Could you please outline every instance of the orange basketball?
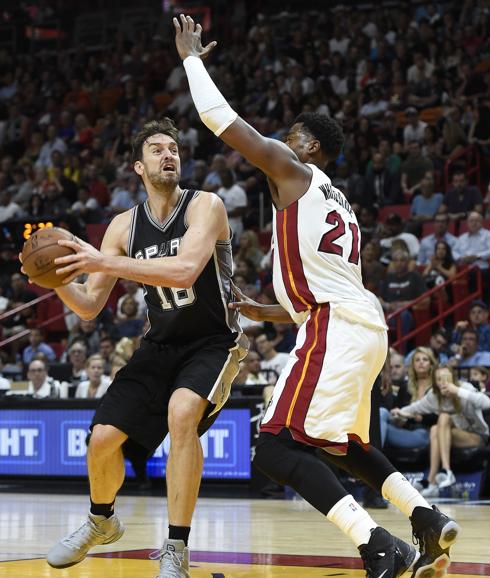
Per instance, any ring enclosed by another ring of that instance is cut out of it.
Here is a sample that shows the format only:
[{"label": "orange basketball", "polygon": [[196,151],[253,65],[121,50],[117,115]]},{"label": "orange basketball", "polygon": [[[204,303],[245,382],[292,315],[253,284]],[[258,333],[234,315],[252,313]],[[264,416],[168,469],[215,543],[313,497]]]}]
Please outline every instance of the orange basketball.
[{"label": "orange basketball", "polygon": [[54,264],[54,259],[75,253],[71,248],[58,245],[58,240],[64,239],[69,240],[75,240],[74,235],[67,230],[57,227],[41,229],[34,233],[24,244],[22,252],[22,259],[23,267],[30,280],[40,286],[47,288],[56,288],[61,286],[66,276],[60,276],[55,273],[58,266]]}]

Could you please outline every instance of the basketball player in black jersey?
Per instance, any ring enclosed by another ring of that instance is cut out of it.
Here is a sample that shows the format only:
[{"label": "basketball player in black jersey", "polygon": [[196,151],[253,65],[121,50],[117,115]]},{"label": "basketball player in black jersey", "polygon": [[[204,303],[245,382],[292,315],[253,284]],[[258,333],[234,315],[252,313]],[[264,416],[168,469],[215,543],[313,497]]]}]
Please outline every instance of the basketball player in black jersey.
[{"label": "basketball player in black jersey", "polygon": [[[169,431],[171,443],[166,472],[169,527],[169,535],[160,554],[160,571],[157,578],[189,578],[188,538],[202,473],[203,455],[199,438],[212,424],[226,400],[240,360],[246,352],[236,313],[226,307],[232,298],[231,285],[232,263],[230,229],[224,204],[215,194],[179,188],[180,168],[177,129],[169,119],[147,123],[133,141],[134,169],[144,183],[149,198],[145,202],[115,217],[106,230],[100,251],[80,240],[66,244],[76,253],[57,260],[59,274],[71,273],[64,287],[55,290],[63,302],[83,319],[92,319],[100,312],[119,277],[144,284],[150,327],[132,358],[118,373],[93,418],[87,457],[90,486],[91,509],[85,524],[53,547],[47,556],[48,564],[59,569],[81,562],[93,545],[112,543],[122,536],[124,529],[114,510],[114,502],[125,476],[122,445],[129,438],[146,448],[150,456]],[[89,273],[87,281],[81,284],[73,281],[82,273]]]},{"label": "basketball player in black jersey", "polygon": [[[237,115],[211,80],[201,60],[216,46],[214,41],[203,47],[201,41],[201,26],[182,14],[179,19],[174,18],[176,47],[184,65],[194,103],[203,123],[228,145],[265,173],[268,179],[275,208],[274,236],[275,240],[274,283],[282,297],[281,305],[260,306],[242,295],[238,307],[252,319],[284,322],[295,320],[299,325],[299,341],[279,379],[279,390],[272,403],[268,423],[262,425],[254,461],[256,466],[278,483],[292,487],[347,535],[359,548],[368,578],[394,578],[413,568],[413,578],[445,575],[449,561],[449,547],[455,542],[459,528],[455,522],[437,510],[433,510],[427,502],[391,464],[381,452],[367,443],[361,445],[342,422],[333,415],[331,406],[335,387],[353,395],[335,406],[341,413],[351,399],[357,415],[369,415],[369,405],[354,401],[364,394],[362,379],[373,382],[359,371],[356,375],[348,370],[362,354],[357,348],[374,353],[378,366],[384,349],[357,342],[351,346],[363,325],[358,321],[367,310],[365,322],[384,323],[384,315],[358,284],[361,280],[346,270],[338,278],[338,271],[347,257],[339,247],[321,249],[324,238],[333,233],[336,241],[341,234],[336,228],[342,218],[336,210],[336,223],[327,220],[333,227],[320,229],[321,240],[309,236],[310,230],[325,218],[324,214],[314,215],[306,206],[309,202],[315,211],[325,209],[319,191],[329,191],[319,183],[330,183],[326,175],[318,176],[329,161],[333,162],[339,155],[343,140],[342,129],[328,116],[305,112],[298,117],[283,143],[264,137]],[[322,456],[364,481],[387,498],[411,519],[413,532],[420,545],[420,552],[380,527],[340,484],[327,464],[315,454],[321,446]],[[349,293],[358,290],[363,304],[351,325],[339,323],[345,333],[326,333],[330,320],[335,318],[335,307],[349,301]],[[321,432],[324,425],[330,423],[329,433],[347,439],[341,452],[329,440],[307,435],[304,420],[312,405],[309,430]],[[311,363],[318,345],[327,347],[326,340],[341,358],[324,357],[324,351]],[[326,259],[321,267],[315,253],[320,251],[340,256],[329,269]],[[331,381],[324,381],[316,403],[313,393],[318,385],[315,380],[324,371]],[[350,207],[342,194],[332,193],[340,210]],[[346,293],[336,292],[332,284],[322,292],[334,276]],[[365,336],[373,344],[379,337],[378,329]],[[307,285],[318,286],[317,298]],[[368,373],[369,361],[364,357],[364,372]],[[336,348],[335,338],[343,344]],[[300,247],[300,239],[304,234],[304,243]]]}]

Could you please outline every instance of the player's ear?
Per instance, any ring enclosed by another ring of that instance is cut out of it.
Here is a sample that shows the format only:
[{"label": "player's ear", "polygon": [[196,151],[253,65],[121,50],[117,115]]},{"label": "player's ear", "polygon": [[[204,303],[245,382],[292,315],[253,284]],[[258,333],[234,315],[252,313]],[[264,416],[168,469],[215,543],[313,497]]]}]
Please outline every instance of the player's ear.
[{"label": "player's ear", "polygon": [[308,143],[308,153],[310,154],[314,154],[319,152],[320,148],[320,142],[317,140],[313,140]]},{"label": "player's ear", "polygon": [[140,176],[142,176],[144,171],[144,167],[142,162],[140,161],[136,161],[134,164],[134,169],[136,173]]}]

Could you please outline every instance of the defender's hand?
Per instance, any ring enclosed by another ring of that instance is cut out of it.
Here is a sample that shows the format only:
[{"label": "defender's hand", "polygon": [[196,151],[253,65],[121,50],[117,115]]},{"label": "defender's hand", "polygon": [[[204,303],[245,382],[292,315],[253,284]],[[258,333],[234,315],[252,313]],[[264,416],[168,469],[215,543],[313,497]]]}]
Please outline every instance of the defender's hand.
[{"label": "defender's hand", "polygon": [[174,16],[173,21],[176,34],[175,39],[176,46],[180,57],[183,60],[189,56],[196,56],[202,59],[206,58],[212,50],[218,44],[214,40],[204,47],[202,45],[201,38],[202,28],[200,24],[195,24],[192,17],[181,14],[180,21]]},{"label": "defender's hand", "polygon": [[227,305],[231,309],[238,310],[241,314],[250,319],[256,321],[263,321],[261,314],[264,306],[253,300],[247,296],[233,283],[232,283],[231,287],[234,294],[238,301],[231,302]]}]

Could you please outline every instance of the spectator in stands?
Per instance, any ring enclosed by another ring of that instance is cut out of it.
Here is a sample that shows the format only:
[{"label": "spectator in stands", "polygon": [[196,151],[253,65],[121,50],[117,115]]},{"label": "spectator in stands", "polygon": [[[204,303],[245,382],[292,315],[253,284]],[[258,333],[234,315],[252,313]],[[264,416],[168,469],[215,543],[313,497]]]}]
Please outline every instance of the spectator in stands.
[{"label": "spectator in stands", "polygon": [[[393,257],[396,252],[400,250],[409,253],[409,249],[407,244],[404,239],[400,238],[395,238],[392,242],[389,253],[388,255],[384,254],[382,260],[383,263],[388,262],[387,272],[393,272],[394,270]],[[417,269],[416,261],[410,256],[408,267],[408,271],[413,271]]]},{"label": "spectator in stands", "polygon": [[101,398],[106,392],[111,382],[111,378],[104,374],[104,358],[100,355],[95,354],[89,357],[86,362],[86,372],[88,379],[80,382],[76,389],[75,398]]},{"label": "spectator in stands", "polygon": [[426,265],[434,254],[436,245],[437,242],[442,241],[446,242],[452,250],[453,250],[458,238],[448,232],[449,219],[446,214],[436,214],[434,221],[434,233],[428,235],[422,238],[418,255],[417,262],[420,265]]},{"label": "spectator in stands", "polygon": [[332,178],[332,185],[341,190],[355,210],[357,206],[359,206],[365,202],[364,195],[364,179],[348,161],[344,159],[338,162],[338,164],[335,170],[335,174]]},{"label": "spectator in stands", "polygon": [[373,155],[372,165],[366,172],[364,187],[363,204],[369,205],[374,204],[379,207],[398,203],[402,202],[400,179],[400,173],[397,171],[393,172],[388,169],[384,156],[378,152]]},{"label": "spectator in stands", "polygon": [[467,223],[468,231],[459,237],[453,248],[453,254],[459,265],[476,265],[482,270],[489,270],[489,265],[488,261],[490,258],[490,230],[484,228],[482,215],[477,212],[473,211],[468,214]]},{"label": "spectator in stands", "polygon": [[139,178],[132,176],[127,179],[127,186],[123,187],[113,194],[110,204],[110,210],[117,214],[130,209],[136,205],[145,201],[147,197],[146,192],[139,187]]},{"label": "spectator in stands", "polygon": [[[432,352],[432,354],[439,364],[444,364],[448,362],[448,356],[446,352],[449,343],[448,338],[447,331],[443,328],[437,328],[430,337],[428,349]],[[413,357],[415,350],[413,350],[406,356],[405,360],[405,364],[409,365]]]},{"label": "spectator in stands", "polygon": [[430,262],[426,266],[423,272],[423,274],[426,284],[429,289],[451,279],[456,275],[457,271],[450,246],[444,241],[437,241],[434,255],[430,258]]},{"label": "spectator in stands", "polygon": [[85,342],[78,340],[79,341],[74,341],[67,351],[68,361],[71,365],[71,374],[68,386],[68,397],[74,397],[76,390],[76,388],[80,382],[88,379],[85,368],[86,361],[88,356],[87,353],[88,350]]},{"label": "spectator in stands", "polygon": [[403,194],[407,196],[412,196],[415,190],[420,187],[421,182],[425,174],[429,171],[433,171],[433,162],[427,158],[422,156],[420,143],[415,140],[411,140],[408,144],[408,158],[402,163],[401,170],[401,183]]},{"label": "spectator in stands", "polygon": [[418,110],[414,107],[409,107],[404,111],[408,122],[404,129],[403,133],[404,145],[407,150],[410,150],[411,143],[416,142],[420,145],[424,142],[425,131],[427,124],[419,119]]},{"label": "spectator in stands", "polygon": [[78,190],[78,200],[72,204],[70,211],[82,220],[86,224],[102,223],[103,214],[96,199],[89,196],[89,191],[85,186],[81,186]]},{"label": "spectator in stands", "polygon": [[67,151],[67,145],[62,139],[57,136],[57,129],[55,125],[49,125],[46,134],[46,140],[41,148],[39,156],[35,163],[35,168],[50,168],[52,161],[52,154],[54,150],[59,151],[63,156]]},{"label": "spectator in stands", "polygon": [[482,414],[482,410],[490,408],[490,399],[485,393],[477,392],[472,385],[464,382],[459,382],[454,375],[454,370],[448,366],[442,366],[435,371],[435,382],[432,389],[421,399],[399,409],[391,410],[395,416],[409,417],[419,414],[424,415],[438,413],[437,424],[432,426],[430,432],[430,468],[427,480],[422,481],[423,488],[421,493],[426,497],[438,497],[440,490],[449,487],[455,483],[456,479],[451,469],[450,456],[451,447],[462,448],[475,447],[484,445],[488,442],[489,434],[489,428]]},{"label": "spectator in stands", "polygon": [[69,348],[74,342],[83,342],[86,346],[88,355],[96,354],[99,350],[100,338],[100,333],[97,326],[97,319],[85,320],[80,318],[78,322],[70,333],[68,344]]},{"label": "spectator in stands", "polygon": [[362,267],[362,277],[364,285],[367,289],[378,295],[382,281],[384,280],[386,272],[385,267],[380,263],[379,259],[380,253],[379,246],[376,242],[372,241],[366,244],[362,250],[362,257],[361,261]]},{"label": "spectator in stands", "polygon": [[389,369],[390,367],[390,378],[392,386],[392,393],[397,394],[400,387],[407,387],[408,381],[407,369],[405,363],[404,358],[401,354],[397,353],[392,353],[390,356]]},{"label": "spectator in stands", "polygon": [[383,237],[380,241],[380,245],[382,252],[381,262],[388,263],[389,261],[389,256],[388,254],[394,241],[401,239],[406,243],[411,258],[415,259],[418,255],[420,244],[416,236],[411,233],[403,231],[404,223],[399,214],[391,213],[385,220],[383,231]]},{"label": "spectator in stands", "polygon": [[245,372],[246,373],[244,381],[241,383],[244,385],[266,385],[270,383],[267,378],[267,375],[261,371],[261,359],[259,354],[255,350],[250,350],[244,360],[243,360]]},{"label": "spectator in stands", "polygon": [[35,398],[58,398],[62,397],[62,388],[59,382],[55,380],[48,375],[48,368],[45,361],[38,359],[31,361],[28,367],[27,376],[29,381],[27,389],[27,393],[32,395]]},{"label": "spectator in stands", "polygon": [[252,263],[256,269],[260,268],[260,264],[264,256],[264,252],[260,249],[258,237],[254,230],[244,230],[239,239],[238,249],[234,251],[234,258],[236,261],[241,260],[247,260]]},{"label": "spectator in stands", "polygon": [[293,348],[296,340],[296,336],[292,328],[291,324],[285,323],[273,323],[273,329],[275,333],[274,337],[270,339],[272,343],[275,350],[279,353],[284,353],[289,354]]},{"label": "spectator in stands", "polygon": [[24,214],[22,207],[12,200],[12,193],[7,189],[2,190],[4,191],[0,191],[0,224],[20,217]]},{"label": "spectator in stands", "polygon": [[191,157],[193,157],[197,148],[199,145],[199,136],[198,132],[195,128],[191,127],[189,121],[188,117],[184,115],[185,116],[181,116],[178,122],[179,133],[178,133],[180,145],[187,145],[190,150]]},{"label": "spectator in stands", "polygon": [[[415,299],[423,294],[426,290],[426,286],[423,278],[418,271],[409,271],[408,267],[409,261],[409,256],[407,252],[401,250],[396,252],[393,257],[394,272],[387,274],[385,279],[381,284],[380,297],[380,301],[386,313],[392,313],[400,309],[409,305]],[[414,321],[412,313],[409,309],[405,309],[401,314],[402,334],[407,335],[412,328]],[[392,326],[395,327],[395,319],[391,321]]]},{"label": "spectator in stands", "polygon": [[119,332],[120,337],[128,337],[132,338],[141,335],[145,321],[141,318],[138,317],[138,305],[136,300],[130,295],[126,295],[121,305],[121,312],[123,316],[122,318],[117,318],[116,321],[117,328]]},{"label": "spectator in stands", "polygon": [[181,162],[181,177],[182,187],[187,187],[192,180],[194,174],[196,161],[192,156],[190,147],[186,145],[179,144],[179,154]]},{"label": "spectator in stands", "polygon": [[267,374],[268,383],[275,384],[276,381],[282,370],[288,362],[289,356],[287,353],[278,353],[275,349],[273,343],[265,333],[261,333],[255,339],[255,346],[262,359],[260,364],[261,370]]},{"label": "spectator in stands", "polygon": [[379,222],[378,218],[379,212],[375,206],[370,205],[368,206],[363,206],[360,210],[358,217],[358,223],[361,234],[361,246],[364,247],[364,245],[372,240],[376,240],[381,236],[382,230],[382,226]]},{"label": "spectator in stands", "polygon": [[[397,392],[393,402],[394,409],[390,411],[384,407],[380,407],[381,445],[400,448],[425,448],[429,443],[429,433],[428,429],[429,423],[420,416],[414,413],[410,420],[402,416],[399,418],[398,409],[424,397],[434,384],[434,378],[437,362],[431,351],[426,348],[420,347],[415,349],[408,367],[408,381],[400,379]],[[398,370],[398,376],[403,375],[402,370]]]},{"label": "spectator in stands", "polygon": [[11,389],[11,384],[10,380],[4,377],[3,373],[4,365],[8,359],[8,355],[4,351],[0,351],[0,396],[4,394]]},{"label": "spectator in stands", "polygon": [[247,207],[247,196],[243,188],[234,182],[233,174],[229,168],[221,170],[219,174],[221,185],[216,192],[218,196],[222,199],[228,214],[229,225],[233,233],[233,244],[237,245],[243,230],[243,217],[246,213]]},{"label": "spectator in stands", "polygon": [[452,181],[452,185],[448,190],[440,207],[440,213],[447,213],[451,220],[459,220],[468,217],[471,212],[475,211],[481,214],[483,210],[483,202],[481,193],[477,187],[469,185],[465,172],[458,171],[453,174]]},{"label": "spectator in stands", "polygon": [[420,184],[420,194],[415,196],[414,197],[411,204],[411,219],[419,223],[432,220],[438,212],[443,200],[443,194],[439,192],[435,193],[434,190],[434,175],[433,171],[427,171],[424,176]]},{"label": "spectator in stands", "polygon": [[451,342],[457,344],[460,342],[462,334],[461,332],[467,329],[472,329],[477,332],[479,345],[478,350],[481,351],[490,351],[490,337],[489,308],[487,303],[482,300],[476,300],[471,303],[469,311],[469,320],[459,321],[455,325]]},{"label": "spectator in stands", "polygon": [[43,353],[46,357],[48,361],[55,361],[56,355],[53,349],[48,344],[43,341],[44,336],[42,330],[38,328],[32,328],[28,337],[30,345],[25,348],[22,353],[22,363],[27,367],[37,353]]},{"label": "spectator in stands", "polygon": [[450,107],[444,120],[442,132],[444,147],[444,152],[450,159],[456,156],[463,148],[467,141],[467,137],[464,129],[462,125],[462,111],[458,105]]},{"label": "spectator in stands", "polygon": [[460,345],[453,346],[453,350],[455,354],[450,360],[451,365],[461,367],[470,367],[482,365],[490,367],[490,351],[478,351],[478,333],[472,329],[466,329],[462,331]]},{"label": "spectator in stands", "polygon": [[470,368],[470,374],[469,372],[470,381],[477,389],[478,391],[485,392],[487,391],[487,383],[489,382],[490,372],[489,368],[481,366],[475,366]]},{"label": "spectator in stands", "polygon": [[124,319],[124,313],[122,310],[122,305],[126,296],[132,296],[136,301],[138,305],[138,310],[137,317],[142,318],[146,317],[146,304],[144,298],[144,291],[140,284],[134,281],[121,279],[120,282],[126,292],[118,299],[116,309],[116,314],[119,319]]},{"label": "spectator in stands", "polygon": [[111,371],[112,363],[113,359],[115,356],[115,342],[113,338],[109,336],[101,338],[99,346],[99,353],[104,360],[104,375],[110,375]]},{"label": "spectator in stands", "polygon": [[221,171],[227,168],[225,155],[220,154],[216,154],[213,158],[211,165],[210,170],[205,179],[203,185],[203,189],[207,191],[217,191],[222,184],[220,175]]}]

